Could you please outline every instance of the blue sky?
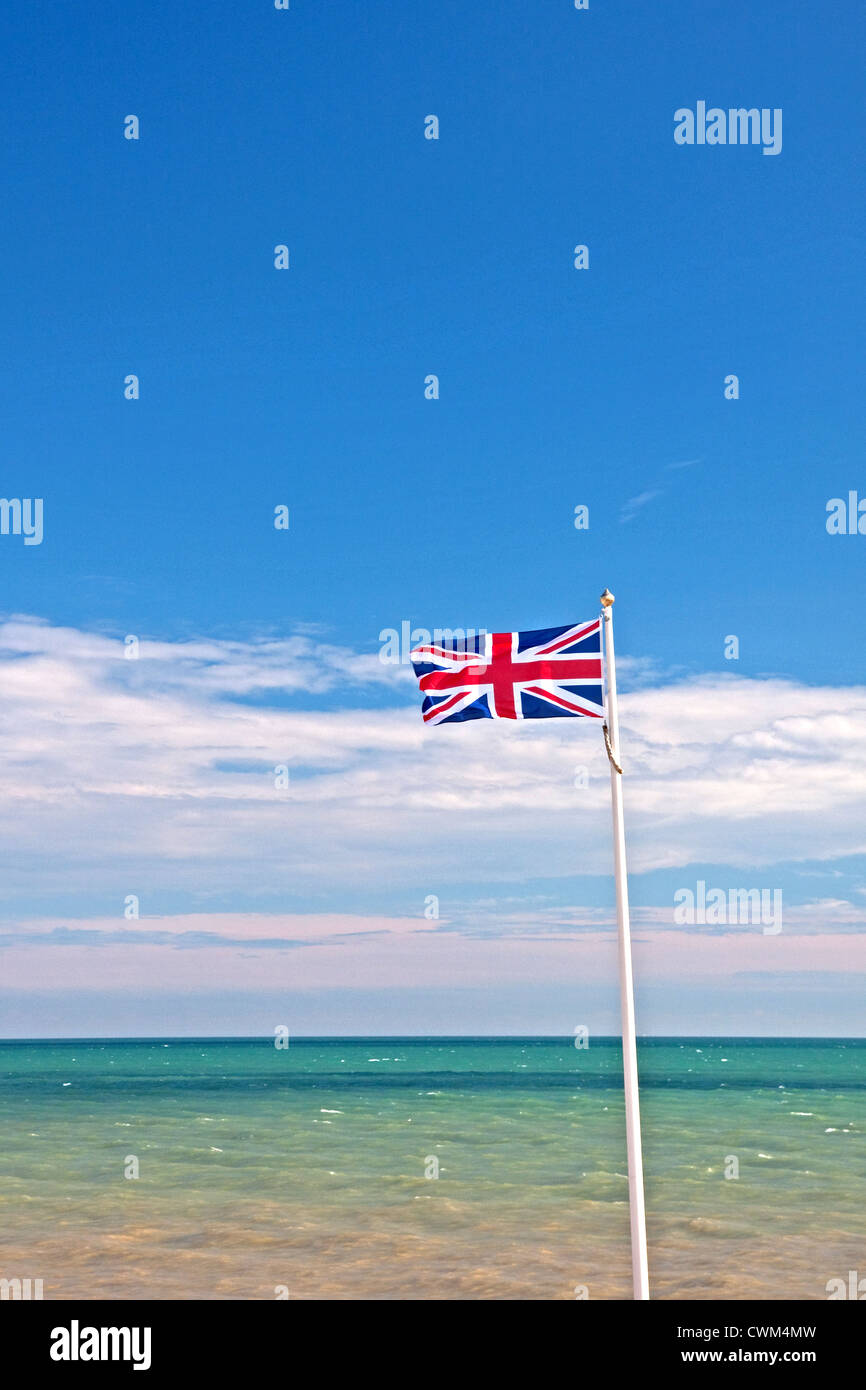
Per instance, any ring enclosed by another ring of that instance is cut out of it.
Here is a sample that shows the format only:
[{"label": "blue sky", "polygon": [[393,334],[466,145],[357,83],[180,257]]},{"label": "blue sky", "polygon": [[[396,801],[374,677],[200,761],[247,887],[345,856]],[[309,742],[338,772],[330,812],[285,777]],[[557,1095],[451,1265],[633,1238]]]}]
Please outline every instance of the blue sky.
[{"label": "blue sky", "polygon": [[[802,931],[852,936],[863,904],[862,662],[864,537],[827,535],[826,502],[866,486],[863,464],[861,205],[862,9],[788,5],[570,5],[293,1],[288,13],[257,4],[89,6],[86,29],[73,9],[6,11],[1,19],[5,179],[0,233],[4,496],[44,498],[44,543],[0,535],[4,614],[23,618],[0,643],[6,686],[6,923],[108,922],[128,892],[141,894],[144,918],[262,913],[289,922],[297,913],[409,922],[429,891],[450,902],[449,932],[496,945],[513,910],[530,937],[552,913],[610,910],[601,765],[590,729],[519,732],[520,774],[426,820],[412,808],[425,779],[463,778],[472,759],[502,769],[502,730],[413,746],[415,697],[405,672],[376,670],[380,630],[401,625],[531,628],[591,617],[603,586],[614,588],[626,727],[634,751],[633,898],[660,930],[676,887],[698,881],[783,888]],[[285,977],[304,1031],[403,1031],[411,1021],[459,1033],[482,1011],[491,1031],[557,1031],[570,1004],[553,977],[521,992],[457,955],[420,1015],[412,1001],[426,981],[393,971],[386,951],[366,1004],[353,976]],[[43,1011],[28,1006],[51,952],[71,952],[55,990],[60,1032],[126,1011],[134,1031],[241,1031],[259,1028],[256,978],[227,1005],[218,962],[198,966],[208,997],[182,989],[170,1007],[124,945],[31,945],[8,998],[11,1031],[41,1032]],[[783,150],[675,145],[674,111],[697,103],[783,109]],[[788,958],[766,962],[775,1009],[765,1031],[826,1032],[840,1016],[856,1032],[863,976],[838,974],[805,1017]],[[714,967],[694,962],[646,1007],[647,1031],[673,1032],[701,1013]],[[593,811],[575,811],[533,779],[536,758],[565,785],[592,742]],[[256,801],[269,760],[292,764],[292,801],[279,825]],[[731,984],[714,988],[713,1031],[761,1031]],[[80,963],[100,998],[82,1009],[67,982]],[[142,661],[117,665],[126,633],[140,636]],[[290,507],[290,530],[273,530],[275,505]],[[123,399],[126,374],[140,377],[140,400]],[[127,114],[140,117],[140,140],[123,139]],[[273,268],[278,243],[290,246],[290,270]],[[237,738],[233,712],[262,720]],[[574,530],[575,505],[589,506],[589,530]],[[573,269],[577,243],[589,246],[589,269]],[[440,117],[440,139],[423,139],[429,113]],[[739,376],[740,399],[724,399],[727,374]],[[726,635],[739,637],[739,660],[724,660]],[[428,373],[440,378],[439,400],[423,396]]]}]

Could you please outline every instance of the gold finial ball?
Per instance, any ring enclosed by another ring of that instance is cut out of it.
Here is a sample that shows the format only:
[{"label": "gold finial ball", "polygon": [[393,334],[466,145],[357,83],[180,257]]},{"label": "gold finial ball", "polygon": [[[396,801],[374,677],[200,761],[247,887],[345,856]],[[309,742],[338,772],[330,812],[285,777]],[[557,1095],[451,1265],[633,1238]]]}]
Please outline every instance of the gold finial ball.
[{"label": "gold finial ball", "polygon": [[615,596],[606,588],[600,597],[600,601],[605,608],[611,607],[615,600]]}]

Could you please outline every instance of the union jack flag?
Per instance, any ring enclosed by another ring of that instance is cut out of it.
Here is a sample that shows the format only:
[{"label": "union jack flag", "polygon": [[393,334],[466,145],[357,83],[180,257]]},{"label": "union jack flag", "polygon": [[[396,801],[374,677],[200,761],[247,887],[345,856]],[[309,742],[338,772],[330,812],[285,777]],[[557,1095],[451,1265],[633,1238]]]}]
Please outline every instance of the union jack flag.
[{"label": "union jack flag", "polygon": [[576,625],[512,633],[481,634],[441,645],[421,645],[409,654],[423,695],[422,716],[426,723],[458,722],[481,718],[522,719],[560,717],[605,718],[600,633],[601,619]]}]

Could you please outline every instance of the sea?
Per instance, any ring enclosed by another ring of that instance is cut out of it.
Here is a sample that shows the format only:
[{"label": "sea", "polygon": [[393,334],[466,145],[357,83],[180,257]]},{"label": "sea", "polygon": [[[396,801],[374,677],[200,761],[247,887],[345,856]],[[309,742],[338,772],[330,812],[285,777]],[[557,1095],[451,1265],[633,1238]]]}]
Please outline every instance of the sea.
[{"label": "sea", "polygon": [[[626,1299],[632,1296],[621,1049],[616,1038],[478,1038],[269,1039],[9,1041],[0,1043],[0,1279],[40,1279],[43,1299],[301,1300],[533,1300]],[[651,1038],[638,1041],[651,1294],[658,1299],[821,1300],[854,1270],[866,1297],[866,1039]]]}]

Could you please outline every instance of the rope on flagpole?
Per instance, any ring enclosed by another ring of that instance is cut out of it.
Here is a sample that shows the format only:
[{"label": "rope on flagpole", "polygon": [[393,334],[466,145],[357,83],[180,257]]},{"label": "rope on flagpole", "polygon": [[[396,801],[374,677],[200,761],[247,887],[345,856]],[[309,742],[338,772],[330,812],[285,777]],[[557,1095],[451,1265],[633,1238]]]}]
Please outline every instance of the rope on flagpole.
[{"label": "rope on flagpole", "polygon": [[607,755],[612,766],[618,774],[622,775],[622,769],[616,761],[613,755],[610,737],[607,723],[603,723],[603,730]]}]

